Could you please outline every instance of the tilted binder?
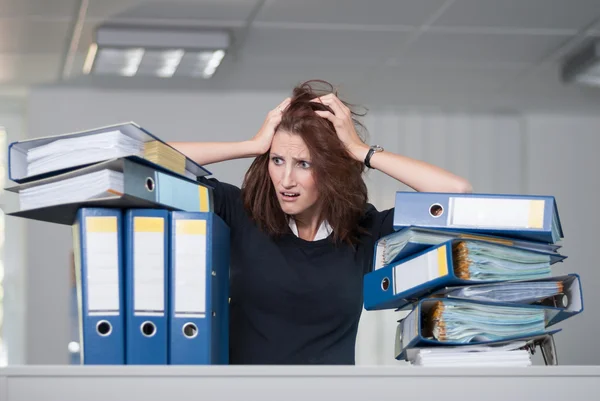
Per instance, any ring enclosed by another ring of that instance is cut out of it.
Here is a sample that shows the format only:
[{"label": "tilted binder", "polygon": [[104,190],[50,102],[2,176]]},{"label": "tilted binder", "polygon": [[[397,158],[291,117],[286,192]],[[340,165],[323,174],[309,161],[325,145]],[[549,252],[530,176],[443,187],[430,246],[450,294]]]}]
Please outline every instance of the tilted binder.
[{"label": "tilted binder", "polygon": [[[27,175],[27,169],[28,161],[27,156],[28,150],[37,147],[50,144],[62,140],[81,138],[113,133],[119,133],[131,139],[143,142],[145,145],[154,142],[159,143],[166,148],[175,150],[158,137],[134,122],[125,122],[116,124],[74,132],[55,135],[32,138],[14,142],[9,145],[8,152],[8,167],[9,179],[17,183],[22,183],[34,181],[70,171],[93,164],[107,160],[102,158],[91,156],[87,163],[76,163],[66,167],[35,175]],[[208,170],[195,162],[189,158],[185,156],[185,174],[178,175],[193,179],[211,174]],[[134,156],[134,152],[123,151],[120,156],[124,157],[129,156]]]},{"label": "tilted binder", "polygon": [[[366,310],[391,309],[400,309],[408,307],[419,299],[424,297],[447,286],[467,285],[507,281],[503,279],[471,277],[470,273],[471,255],[467,256],[465,249],[471,244],[484,246],[488,249],[494,248],[497,252],[510,251],[517,248],[501,244],[492,244],[485,241],[466,239],[452,239],[424,250],[411,256],[366,274],[363,281],[364,297],[364,305]],[[551,253],[531,250],[519,249],[520,254],[543,261],[535,264],[536,268],[528,277],[516,276],[510,280],[530,278],[543,278],[551,276],[551,266],[564,258]],[[464,275],[456,272],[461,271]]]},{"label": "tilted binder", "polygon": [[415,226],[465,232],[476,234],[485,234],[553,244],[561,240],[564,236],[556,202],[554,196],[530,195],[511,195],[505,194],[412,192],[396,191],[393,227],[397,230],[410,226]]},{"label": "tilted binder", "polygon": [[9,215],[59,224],[72,224],[75,214],[80,207],[106,207],[126,209],[137,208],[161,208],[171,210],[200,211],[214,211],[213,191],[212,187],[173,173],[156,164],[136,156],[131,156],[110,160],[36,181],[15,185],[5,189],[17,193],[21,196],[21,192],[34,187],[46,186],[52,189],[57,195],[61,195],[66,191],[60,186],[74,179],[84,179],[88,176],[104,172],[112,174],[115,187],[108,186],[98,187],[92,196],[79,195],[76,187],[69,191],[73,194],[63,202],[51,196],[46,200],[47,204],[29,209],[6,213]]}]

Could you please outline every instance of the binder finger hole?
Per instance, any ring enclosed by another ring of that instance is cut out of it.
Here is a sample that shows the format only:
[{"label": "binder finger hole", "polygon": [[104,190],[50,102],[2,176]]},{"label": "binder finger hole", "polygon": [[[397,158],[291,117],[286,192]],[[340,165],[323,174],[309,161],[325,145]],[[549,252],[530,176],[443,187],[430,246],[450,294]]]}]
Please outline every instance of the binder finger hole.
[{"label": "binder finger hole", "polygon": [[108,321],[104,320],[103,321],[99,321],[96,326],[96,330],[99,335],[102,336],[107,336],[111,333],[112,329],[112,326]]},{"label": "binder finger hole", "polygon": [[444,210],[442,205],[436,203],[430,206],[429,212],[432,217],[439,217],[443,214]]},{"label": "binder finger hole", "polygon": [[198,330],[198,329],[196,325],[192,323],[186,323],[183,327],[182,329],[183,333],[186,338],[193,338],[197,336]]},{"label": "binder finger hole", "polygon": [[143,323],[142,322],[141,328],[140,326],[143,335],[147,337],[152,337],[156,332],[156,327],[154,323],[147,321]]},{"label": "binder finger hole", "polygon": [[154,180],[150,177],[147,177],[146,179],[146,183],[145,185],[147,190],[151,192],[154,190],[155,186]]},{"label": "binder finger hole", "polygon": [[381,288],[385,291],[387,291],[389,287],[390,281],[386,276],[382,281],[381,284]]}]

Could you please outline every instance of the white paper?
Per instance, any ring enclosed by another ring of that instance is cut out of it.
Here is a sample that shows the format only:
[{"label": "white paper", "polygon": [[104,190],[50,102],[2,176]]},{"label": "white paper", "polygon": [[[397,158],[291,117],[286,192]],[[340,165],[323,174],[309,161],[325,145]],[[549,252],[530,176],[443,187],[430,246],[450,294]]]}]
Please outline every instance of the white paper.
[{"label": "white paper", "polygon": [[424,347],[417,350],[411,357],[411,363],[415,365],[424,366],[531,366],[531,355],[528,350],[519,349],[526,345],[526,341],[519,340],[502,345],[489,345],[483,344],[446,347]]},{"label": "white paper", "polygon": [[421,255],[413,259],[400,264],[393,268],[394,272],[394,294],[397,294],[424,283],[439,277],[439,268],[438,253],[444,246]]},{"label": "white paper", "polygon": [[465,352],[458,351],[451,353],[426,353],[419,350],[413,364],[420,366],[434,366],[441,367],[450,366],[454,367],[459,366],[472,366],[476,367],[493,366],[531,366],[531,356],[529,352],[525,350],[503,351]]},{"label": "white paper", "polygon": [[529,228],[531,200],[525,199],[510,199],[470,197],[450,197],[450,208],[447,225],[450,227],[454,226],[469,227],[486,227],[522,229]]},{"label": "white paper", "polygon": [[94,172],[24,189],[19,192],[19,201],[21,210],[26,210],[44,207],[66,203],[71,203],[89,200],[94,198],[111,194],[124,192],[124,184],[123,173],[107,169]]},{"label": "white paper", "polygon": [[142,311],[144,316],[150,313],[155,313],[163,316],[165,307],[164,302],[164,260],[165,256],[164,241],[164,233],[160,232],[134,232],[134,261],[133,265],[134,289],[134,315]]},{"label": "white paper", "polygon": [[100,311],[111,311],[118,312],[120,308],[119,301],[119,270],[118,241],[117,232],[87,232],[86,235],[87,258],[86,262],[87,266],[87,294],[88,308],[89,312]]},{"label": "white paper", "polygon": [[375,258],[374,270],[380,269],[386,265],[385,256],[385,252],[387,244],[388,243],[384,240],[377,244],[375,252],[376,255]]},{"label": "white paper", "polygon": [[27,176],[35,175],[64,168],[115,158],[133,155],[144,156],[144,142],[125,135],[118,131],[104,133],[68,138],[64,138],[27,150]]},{"label": "white paper", "polygon": [[206,235],[200,234],[187,234],[179,233],[176,235],[175,256],[175,313],[196,314],[206,314],[206,309]]}]

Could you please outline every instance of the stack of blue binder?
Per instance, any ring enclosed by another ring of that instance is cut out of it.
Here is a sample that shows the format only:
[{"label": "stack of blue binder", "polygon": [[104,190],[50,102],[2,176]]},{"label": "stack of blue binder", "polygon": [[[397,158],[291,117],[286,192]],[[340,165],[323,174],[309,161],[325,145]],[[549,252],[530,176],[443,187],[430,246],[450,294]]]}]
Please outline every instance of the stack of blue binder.
[{"label": "stack of blue binder", "polygon": [[564,237],[555,198],[551,196],[528,195],[431,193],[415,192],[397,192],[395,199],[394,224],[395,232],[379,240],[375,246],[374,269],[364,277],[364,302],[366,310],[392,309],[409,313],[399,321],[396,337],[395,358],[413,363],[420,350],[449,348],[458,349],[476,346],[493,347],[522,341],[531,352],[539,344],[547,364],[557,364],[553,336],[560,331],[554,325],[583,311],[583,299],[579,274],[553,275],[553,265],[566,259],[560,252],[559,241]]},{"label": "stack of blue binder", "polygon": [[[20,210],[10,213],[14,216],[72,226],[77,291],[80,351],[80,363],[90,365],[111,365],[228,364],[229,280],[229,227],[214,212],[212,189],[198,182],[196,178],[210,174],[207,170],[185,157],[185,170],[175,171],[161,163],[149,160],[144,153],[144,145],[148,143],[172,149],[158,138],[134,123],[125,123],[84,131],[11,143],[9,150],[9,175],[16,185],[7,189],[20,195]],[[71,148],[76,146],[79,153],[75,156]]]}]

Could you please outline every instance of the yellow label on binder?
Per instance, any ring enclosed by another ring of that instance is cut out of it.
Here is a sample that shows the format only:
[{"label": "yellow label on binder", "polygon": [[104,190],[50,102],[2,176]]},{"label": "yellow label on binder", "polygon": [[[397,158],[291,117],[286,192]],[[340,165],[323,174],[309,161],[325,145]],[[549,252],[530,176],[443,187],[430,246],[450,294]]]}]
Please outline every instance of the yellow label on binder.
[{"label": "yellow label on binder", "polygon": [[529,204],[528,227],[533,228],[543,228],[544,212],[544,206],[545,200],[530,200]]},{"label": "yellow label on binder", "polygon": [[448,273],[447,256],[446,245],[439,247],[437,251],[438,261],[438,277],[446,276]]},{"label": "yellow label on binder", "polygon": [[160,233],[164,232],[164,219],[159,217],[134,217],[134,232],[160,232]]},{"label": "yellow label on binder", "polygon": [[176,223],[176,234],[199,235],[206,235],[206,220],[177,220]]},{"label": "yellow label on binder", "polygon": [[113,216],[108,216],[104,217],[98,216],[94,217],[90,216],[86,218],[86,232],[100,232],[117,233],[117,218]]},{"label": "yellow label on binder", "polygon": [[208,212],[209,210],[208,190],[207,188],[203,186],[199,186],[199,190],[200,210],[202,212]]}]

